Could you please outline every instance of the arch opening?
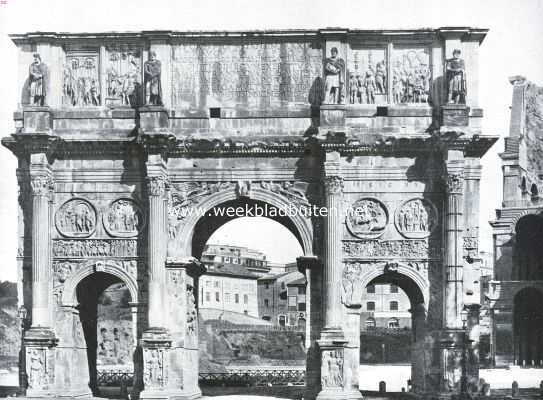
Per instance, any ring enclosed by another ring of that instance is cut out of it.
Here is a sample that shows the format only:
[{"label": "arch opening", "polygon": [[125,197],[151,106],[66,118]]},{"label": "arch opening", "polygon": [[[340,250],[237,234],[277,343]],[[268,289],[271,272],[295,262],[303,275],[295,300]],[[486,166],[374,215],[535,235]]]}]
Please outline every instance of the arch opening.
[{"label": "arch opening", "polygon": [[515,227],[515,243],[513,257],[512,280],[543,280],[543,246],[540,245],[543,243],[543,217],[540,215],[528,214],[519,219]]},{"label": "arch opening", "polygon": [[131,373],[134,371],[133,360],[136,332],[131,308],[132,296],[125,282],[117,276],[106,272],[95,272],[83,278],[77,285],[75,291],[83,334],[86,346],[87,360],[89,376],[89,386],[96,397],[111,397],[107,387],[101,387],[98,377],[99,373],[106,371],[127,372]]},{"label": "arch opening", "polygon": [[515,364],[520,366],[543,367],[543,309],[540,304],[543,297],[543,293],[535,288],[529,287],[523,289],[516,294],[514,300],[514,319],[513,323]]}]

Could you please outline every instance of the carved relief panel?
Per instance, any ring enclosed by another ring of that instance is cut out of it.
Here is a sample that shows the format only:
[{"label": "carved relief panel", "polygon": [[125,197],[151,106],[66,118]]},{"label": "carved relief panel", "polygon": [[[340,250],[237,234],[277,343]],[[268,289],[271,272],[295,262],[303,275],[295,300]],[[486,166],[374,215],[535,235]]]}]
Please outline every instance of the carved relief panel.
[{"label": "carved relief panel", "polygon": [[94,233],[96,226],[96,212],[93,206],[87,201],[83,199],[71,199],[66,202],[57,210],[55,218],[55,223],[58,231],[65,237],[88,237]]},{"label": "carved relief panel", "polygon": [[369,198],[363,198],[356,201],[348,210],[346,218],[347,226],[351,234],[360,238],[377,238],[383,234],[388,223],[388,212],[383,203],[375,199]]},{"label": "carved relief panel", "polygon": [[63,105],[73,107],[86,107],[99,106],[101,102],[101,98],[99,72],[99,57],[97,51],[93,52],[67,52],[63,77],[63,96],[62,101]]},{"label": "carved relief panel", "polygon": [[388,87],[387,77],[388,71],[386,50],[383,48],[375,48],[371,49],[353,49],[349,57],[347,77],[348,84],[349,104],[382,104],[387,102],[387,95]]},{"label": "carved relief panel", "polygon": [[164,354],[168,351],[161,348],[143,348],[144,368],[144,372],[143,376],[144,384],[146,389],[159,388],[164,387],[167,382],[167,365],[164,364],[168,362]]},{"label": "carved relief panel", "polygon": [[27,375],[28,389],[37,390],[46,390],[54,383],[53,358],[53,353],[45,347],[26,347],[26,371]]},{"label": "carved relief panel", "polygon": [[332,388],[339,388],[343,387],[344,354],[344,349],[323,349],[321,363],[321,385],[323,389]]},{"label": "carved relief panel", "polygon": [[142,92],[142,53],[140,48],[130,45],[123,46],[107,46],[108,59],[105,61],[106,65],[106,105],[114,106],[117,105],[133,107],[141,104]]},{"label": "carved relief panel", "polygon": [[103,217],[103,221],[105,229],[111,236],[124,237],[130,237],[137,236],[142,230],[145,224],[145,220],[143,211],[137,203],[130,199],[118,199],[111,204]]},{"label": "carved relief panel", "polygon": [[197,44],[173,46],[172,81],[173,106],[179,108],[204,108],[208,104],[217,104],[223,107],[232,107],[241,106],[263,108],[289,103],[307,103],[311,88],[316,79],[322,76],[322,53],[320,49],[313,48],[311,43],[260,43],[252,41],[238,45],[203,45]]},{"label": "carved relief panel", "polygon": [[405,202],[396,210],[395,223],[398,230],[402,235],[408,238],[423,238],[428,237],[438,224],[438,214],[434,205],[428,200],[418,198],[420,199],[412,199]]},{"label": "carved relief panel", "polygon": [[194,292],[194,287],[191,285],[187,285],[186,291],[187,301],[186,303],[187,307],[186,314],[186,332],[187,336],[192,337],[196,336],[198,332],[198,317],[196,307]]},{"label": "carved relief panel", "polygon": [[432,79],[430,61],[430,50],[426,48],[394,48],[391,55],[392,89],[392,102],[398,104],[417,103],[424,104],[429,102]]}]

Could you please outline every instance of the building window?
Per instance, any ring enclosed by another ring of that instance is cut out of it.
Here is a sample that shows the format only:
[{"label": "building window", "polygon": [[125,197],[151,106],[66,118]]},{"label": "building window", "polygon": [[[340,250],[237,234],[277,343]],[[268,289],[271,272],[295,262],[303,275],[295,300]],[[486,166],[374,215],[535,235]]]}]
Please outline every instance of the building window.
[{"label": "building window", "polygon": [[247,305],[248,303],[248,295],[246,294],[244,294],[244,304]]},{"label": "building window", "polygon": [[225,257],[224,260],[225,263],[230,263],[230,259],[231,261],[230,257]]},{"label": "building window", "polygon": [[390,310],[393,311],[397,311],[398,309],[398,302],[396,301],[391,301],[389,305],[390,305]]},{"label": "building window", "polygon": [[219,292],[215,292],[215,296],[216,302],[219,302],[220,300],[220,294]]},{"label": "building window", "polygon": [[306,294],[306,288],[305,286],[301,286],[299,287],[298,288],[298,294],[302,295]]},{"label": "building window", "polygon": [[367,303],[367,311],[374,311],[375,309],[375,302],[370,302],[372,301],[368,302]]},{"label": "building window", "polygon": [[208,302],[212,301],[210,299],[211,297],[210,292],[206,292],[206,296],[204,297],[206,297],[206,301]]},{"label": "building window", "polygon": [[366,319],[365,323],[366,329],[376,328],[376,322],[374,318],[372,317],[370,317]]},{"label": "building window", "polygon": [[230,293],[225,293],[225,303],[230,303]]},{"label": "building window", "polygon": [[206,283],[205,283],[207,287],[211,286],[211,281],[210,280],[206,280]]},{"label": "building window", "polygon": [[393,284],[391,284],[390,287],[390,293],[398,293],[398,286],[397,286]]},{"label": "building window", "polygon": [[239,304],[239,295],[237,292],[235,295],[235,303],[238,304]]},{"label": "building window", "polygon": [[284,290],[286,286],[285,283],[286,282],[281,282],[281,288]]},{"label": "building window", "polygon": [[291,311],[296,311],[297,309],[297,297],[295,296],[289,296],[288,299],[288,310]]},{"label": "building window", "polygon": [[269,289],[269,284],[267,281],[265,284],[265,289]]},{"label": "building window", "polygon": [[367,293],[375,293],[375,285],[368,285],[366,289],[367,291]]},{"label": "building window", "polygon": [[388,325],[387,323],[388,328],[398,328],[400,327],[398,318],[390,318],[388,321]]},{"label": "building window", "polygon": [[214,283],[214,287],[217,288],[219,287],[219,281],[215,281]]},{"label": "building window", "polygon": [[269,305],[269,299],[265,299],[264,302],[265,307],[267,307],[268,309]]},{"label": "building window", "polygon": [[302,303],[298,303],[298,311],[306,311],[306,303],[304,302]]},{"label": "building window", "polygon": [[271,317],[269,316],[263,316],[262,319],[266,321],[271,321]]}]

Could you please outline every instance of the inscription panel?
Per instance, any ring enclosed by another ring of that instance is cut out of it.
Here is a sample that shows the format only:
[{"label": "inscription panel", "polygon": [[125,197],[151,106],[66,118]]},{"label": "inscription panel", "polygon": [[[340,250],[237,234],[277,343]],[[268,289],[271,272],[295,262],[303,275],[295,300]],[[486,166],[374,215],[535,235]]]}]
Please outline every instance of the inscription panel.
[{"label": "inscription panel", "polygon": [[203,45],[197,44],[172,46],[172,105],[177,108],[234,107],[238,106],[263,108],[283,105],[287,103],[307,103],[310,90],[322,75],[322,50],[313,48],[312,43],[259,43],[250,42],[239,45]]}]

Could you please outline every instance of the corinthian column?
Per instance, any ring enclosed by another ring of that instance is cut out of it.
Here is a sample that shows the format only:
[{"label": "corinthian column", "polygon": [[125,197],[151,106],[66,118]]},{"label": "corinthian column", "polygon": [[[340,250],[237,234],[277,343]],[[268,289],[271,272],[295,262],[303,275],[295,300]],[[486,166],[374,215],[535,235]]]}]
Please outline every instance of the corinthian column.
[{"label": "corinthian column", "polygon": [[463,218],[463,195],[464,177],[463,173],[464,165],[463,160],[453,160],[447,162],[446,191],[445,237],[446,248],[445,257],[446,276],[445,281],[445,327],[449,329],[462,329],[461,313],[463,306],[463,231],[464,227]]},{"label": "corinthian column", "polygon": [[343,180],[339,175],[325,176],[325,187],[326,205],[328,212],[324,222],[324,271],[323,275],[324,293],[324,331],[341,331],[342,313],[341,294],[340,287],[342,271],[341,256],[341,240],[342,226],[340,218],[342,208],[343,186]]},{"label": "corinthian column", "polygon": [[46,171],[31,172],[32,210],[32,327],[51,327],[49,304],[49,272],[51,268],[50,261],[50,246],[51,242],[50,229],[50,210],[49,203],[53,188],[53,181],[51,175]]},{"label": "corinthian column", "polygon": [[148,237],[147,243],[148,247],[149,294],[148,303],[148,322],[150,328],[164,328],[164,315],[166,311],[164,308],[164,300],[163,296],[165,284],[165,269],[167,238],[167,232],[166,225],[167,221],[166,214],[165,196],[166,190],[165,178],[162,176],[149,176],[147,179],[147,185],[149,208]]}]

